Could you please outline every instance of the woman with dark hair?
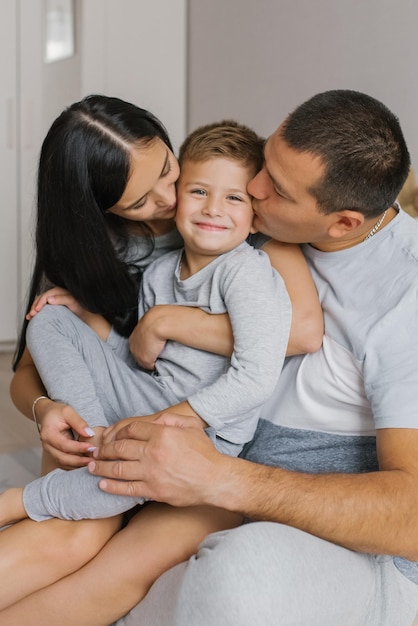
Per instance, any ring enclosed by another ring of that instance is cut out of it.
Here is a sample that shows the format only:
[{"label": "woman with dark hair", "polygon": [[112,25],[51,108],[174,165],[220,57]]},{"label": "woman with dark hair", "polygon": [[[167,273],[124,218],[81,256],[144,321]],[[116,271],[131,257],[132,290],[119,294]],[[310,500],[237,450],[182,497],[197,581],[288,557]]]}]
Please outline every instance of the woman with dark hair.
[{"label": "woman with dark hair", "polygon": [[84,317],[101,314],[120,335],[129,336],[137,321],[137,295],[142,272],[149,263],[163,253],[182,246],[182,240],[175,227],[176,183],[180,171],[166,129],[150,112],[117,98],[92,95],[70,106],[53,123],[43,143],[39,160],[36,238],[36,259],[28,299],[27,311],[13,365],[15,372],[11,387],[12,399],[21,412],[42,424],[42,438],[45,449],[60,463],[72,466],[85,465],[88,444],[72,440],[70,428],[84,436],[87,424],[69,407],[49,400],[25,346],[27,321],[52,297],[63,299],[68,291],[82,308]]},{"label": "woman with dark hair", "polygon": [[[153,259],[170,250],[180,248],[183,242],[175,227],[176,183],[180,171],[166,129],[151,113],[120,99],[93,94],[70,106],[54,121],[43,143],[39,160],[36,238],[36,259],[28,299],[27,311],[13,365],[15,372],[11,386],[12,399],[22,413],[42,425],[43,473],[58,465],[75,467],[87,465],[89,458],[86,453],[91,444],[73,438],[72,432],[85,437],[87,424],[70,406],[49,399],[26,346],[26,329],[29,319],[52,297],[64,305],[68,299],[76,298],[79,316],[89,322],[100,313],[119,333],[128,336],[137,321],[137,294],[142,271]],[[2,549],[3,566],[12,565],[2,589],[9,602],[57,579],[79,567],[93,556],[120,526],[120,519],[69,524],[54,519],[46,525],[19,525],[8,530]],[[39,546],[39,555],[32,549]]]}]

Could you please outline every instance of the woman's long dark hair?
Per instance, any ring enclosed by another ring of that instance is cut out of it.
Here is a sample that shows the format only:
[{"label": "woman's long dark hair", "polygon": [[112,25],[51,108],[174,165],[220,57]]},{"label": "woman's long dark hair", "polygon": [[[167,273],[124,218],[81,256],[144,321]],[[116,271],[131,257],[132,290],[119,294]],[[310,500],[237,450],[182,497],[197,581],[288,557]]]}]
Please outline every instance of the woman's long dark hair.
[{"label": "woman's long dark hair", "polygon": [[[139,277],[134,275],[127,264],[122,261],[115,250],[115,237],[119,242],[128,236],[125,220],[107,212],[123,195],[130,173],[130,148],[134,145],[145,145],[158,137],[171,149],[171,145],[166,129],[151,113],[117,98],[95,95],[91,95],[67,108],[53,123],[43,143],[39,160],[37,190],[36,255],[26,311],[28,312],[36,296],[44,290],[47,282],[66,288],[87,310],[103,315],[122,335],[129,335],[137,320],[137,301]],[[19,362],[26,344],[25,338],[27,323],[25,319],[22,327],[13,364],[14,371]]]}]

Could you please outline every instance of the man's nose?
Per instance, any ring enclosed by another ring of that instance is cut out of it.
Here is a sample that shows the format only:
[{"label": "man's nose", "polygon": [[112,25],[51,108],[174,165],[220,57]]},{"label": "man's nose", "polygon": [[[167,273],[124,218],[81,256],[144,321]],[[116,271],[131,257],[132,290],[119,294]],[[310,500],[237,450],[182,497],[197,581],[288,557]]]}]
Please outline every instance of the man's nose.
[{"label": "man's nose", "polygon": [[263,169],[262,169],[250,180],[247,186],[247,190],[248,194],[257,199],[263,199],[268,196],[267,188],[268,190],[267,184],[268,182],[267,175]]}]

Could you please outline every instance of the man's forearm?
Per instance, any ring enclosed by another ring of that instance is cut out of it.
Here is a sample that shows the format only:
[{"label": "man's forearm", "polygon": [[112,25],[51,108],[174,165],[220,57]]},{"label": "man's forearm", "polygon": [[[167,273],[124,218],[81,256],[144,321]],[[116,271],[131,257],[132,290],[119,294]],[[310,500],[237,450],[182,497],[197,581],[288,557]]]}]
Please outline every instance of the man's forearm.
[{"label": "man's forearm", "polygon": [[401,556],[418,562],[418,461],[415,454],[417,431],[403,429],[380,431],[377,445],[381,471],[359,474],[306,474],[258,464],[220,454],[200,428],[175,427],[135,421],[119,432],[116,439],[94,453],[96,460],[90,467],[92,473],[107,478],[99,484],[104,491],[126,495],[140,495],[177,506],[211,505],[238,513],[255,520],[268,520],[289,525],[352,550]]},{"label": "man's forearm", "polygon": [[223,469],[223,484],[205,492],[208,503],[240,513],[252,519],[273,521],[292,526],[355,551],[402,556],[411,560],[418,560],[418,510],[416,481],[404,471],[383,471],[365,474],[340,474],[314,475],[292,472],[278,468],[262,466],[239,459],[230,459],[227,467]]}]

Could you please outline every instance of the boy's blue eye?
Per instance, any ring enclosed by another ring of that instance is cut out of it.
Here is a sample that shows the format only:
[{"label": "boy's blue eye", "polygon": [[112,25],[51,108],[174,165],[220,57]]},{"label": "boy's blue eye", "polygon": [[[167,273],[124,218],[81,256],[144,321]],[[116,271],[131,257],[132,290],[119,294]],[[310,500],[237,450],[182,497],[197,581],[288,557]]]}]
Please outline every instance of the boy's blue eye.
[{"label": "boy's blue eye", "polygon": [[199,189],[193,189],[192,188],[191,193],[202,196],[206,194],[205,190],[203,189],[197,188]]}]

